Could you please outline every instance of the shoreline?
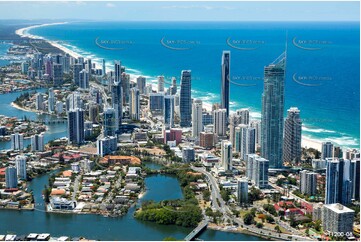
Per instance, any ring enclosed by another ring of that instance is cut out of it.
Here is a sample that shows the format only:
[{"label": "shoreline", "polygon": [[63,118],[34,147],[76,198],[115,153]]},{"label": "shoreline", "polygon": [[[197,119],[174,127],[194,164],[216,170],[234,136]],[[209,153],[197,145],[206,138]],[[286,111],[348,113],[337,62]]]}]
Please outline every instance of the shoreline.
[{"label": "shoreline", "polygon": [[[43,37],[34,35],[28,33],[29,30],[36,28],[47,26],[64,24],[68,24],[70,22],[56,22],[58,23],[53,23],[37,25],[27,27],[16,30],[15,33],[20,36],[29,38],[34,39],[41,39],[47,42],[54,47],[66,53],[75,58],[81,57],[82,55],[60,44],[55,41],[49,40]],[[301,141],[301,148],[313,148],[320,151],[322,150],[322,142],[331,141],[331,138],[325,138],[319,139],[315,138],[307,137],[302,134]],[[152,79],[148,81],[152,84],[153,90],[157,90],[157,85],[153,76],[141,75],[147,78],[151,77]],[[250,107],[250,116],[256,120],[260,120],[260,112],[252,112],[252,109]],[[203,102],[203,108],[209,113],[212,109],[212,103]],[[131,82],[136,82],[136,78],[140,75],[133,74],[129,74]],[[354,147],[353,145],[349,146],[340,144],[333,142],[337,145],[345,149]],[[102,65],[98,62],[93,59],[93,63],[95,63],[96,67],[100,67]],[[203,99],[200,97],[194,97],[194,99]],[[302,129],[307,129],[307,126],[302,126]],[[230,110],[230,114],[235,112]]]}]

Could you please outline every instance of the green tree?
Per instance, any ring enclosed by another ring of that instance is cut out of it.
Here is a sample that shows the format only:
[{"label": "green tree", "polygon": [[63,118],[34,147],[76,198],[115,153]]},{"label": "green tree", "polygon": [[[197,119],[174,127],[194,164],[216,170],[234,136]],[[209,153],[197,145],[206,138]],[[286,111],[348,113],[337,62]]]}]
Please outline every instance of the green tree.
[{"label": "green tree", "polygon": [[249,212],[245,214],[243,219],[245,224],[248,225],[250,225],[254,223],[254,217],[252,213]]}]

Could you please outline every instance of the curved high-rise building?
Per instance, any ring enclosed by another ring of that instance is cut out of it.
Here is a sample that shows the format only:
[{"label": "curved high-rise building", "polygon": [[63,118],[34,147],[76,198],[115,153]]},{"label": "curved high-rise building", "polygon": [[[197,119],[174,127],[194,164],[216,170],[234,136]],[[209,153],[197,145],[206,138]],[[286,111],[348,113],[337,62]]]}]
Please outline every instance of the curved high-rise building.
[{"label": "curved high-rise building", "polygon": [[283,166],[283,123],[284,101],[284,88],[286,64],[286,52],[285,52],[272,63],[264,68],[264,88],[262,96],[262,119],[261,124],[262,134],[261,149],[262,157],[268,160],[270,167],[279,168]]},{"label": "curved high-rise building", "polygon": [[230,84],[230,51],[223,51],[222,55],[221,74],[221,107],[222,109],[226,109],[226,114],[228,119],[229,113],[229,108],[230,92],[229,88]]}]

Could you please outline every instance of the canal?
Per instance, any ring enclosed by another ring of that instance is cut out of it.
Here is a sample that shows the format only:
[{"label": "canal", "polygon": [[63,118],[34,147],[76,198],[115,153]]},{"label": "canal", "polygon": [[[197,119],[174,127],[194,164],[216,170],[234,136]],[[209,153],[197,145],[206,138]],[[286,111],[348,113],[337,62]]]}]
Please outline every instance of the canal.
[{"label": "canal", "polygon": [[[166,237],[170,236],[180,240],[184,238],[193,228],[188,228],[172,225],[161,225],[151,222],[141,221],[134,219],[133,215],[135,211],[134,207],[130,208],[127,214],[121,217],[115,218],[105,217],[98,215],[53,214],[45,213],[43,200],[41,194],[51,175],[51,173],[37,177],[29,183],[29,189],[33,190],[36,207],[35,211],[0,210],[0,234],[13,233],[19,235],[33,233],[49,233],[53,236],[85,237],[90,239],[103,240],[162,240]],[[183,198],[182,191],[179,182],[176,177],[169,175],[157,174],[145,177],[146,192],[139,201],[137,206],[140,206],[142,201],[150,200],[159,201],[169,199],[179,199]],[[25,114],[29,119],[36,119],[39,115],[13,108],[10,104],[14,99],[22,93],[12,93],[0,95],[0,114],[12,117],[23,118]],[[200,239],[205,240],[235,240],[242,241],[259,240],[259,237],[236,233],[228,233],[219,231],[207,230],[200,235]],[[61,123],[49,125],[49,129],[45,134],[45,142],[66,136],[66,124]],[[9,142],[0,142],[0,150],[10,148]],[[145,164],[152,169],[159,169],[161,165],[150,163]],[[48,115],[43,115],[39,118],[55,118]],[[39,89],[40,92],[45,92],[45,89]],[[58,170],[52,172],[58,172]]]}]

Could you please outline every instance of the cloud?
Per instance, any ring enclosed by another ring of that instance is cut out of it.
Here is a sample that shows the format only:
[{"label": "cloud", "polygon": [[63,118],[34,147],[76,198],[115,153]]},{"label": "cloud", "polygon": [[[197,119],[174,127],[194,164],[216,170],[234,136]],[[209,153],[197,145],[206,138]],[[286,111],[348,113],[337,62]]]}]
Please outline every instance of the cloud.
[{"label": "cloud", "polygon": [[111,8],[117,7],[116,6],[116,5],[112,3],[106,3],[106,7]]}]

